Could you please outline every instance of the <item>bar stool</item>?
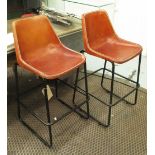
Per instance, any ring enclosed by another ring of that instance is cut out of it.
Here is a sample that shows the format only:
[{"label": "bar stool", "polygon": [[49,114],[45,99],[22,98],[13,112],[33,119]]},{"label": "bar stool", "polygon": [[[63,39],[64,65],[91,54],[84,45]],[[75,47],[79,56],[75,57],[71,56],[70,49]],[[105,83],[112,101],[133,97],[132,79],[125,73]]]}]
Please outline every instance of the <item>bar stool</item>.
[{"label": "bar stool", "polygon": [[[101,80],[101,86],[105,89],[103,86],[103,82],[105,71],[105,70],[111,72],[112,74],[111,82],[110,91],[106,89],[110,94],[110,98],[109,103],[106,103],[101,100],[92,94],[89,93],[90,96],[94,97],[94,98],[107,106],[108,106],[108,117],[106,123],[104,123],[100,121],[96,118],[90,114],[90,117],[96,121],[100,124],[106,127],[110,126],[111,116],[111,108],[115,105],[119,103],[120,101],[124,100],[128,103],[133,105],[137,103],[138,88],[140,87],[139,83],[139,79],[140,69],[141,59],[142,47],[138,44],[127,41],[118,37],[113,28],[107,13],[105,12],[107,11],[95,11],[83,15],[82,18],[82,28],[84,45],[85,51],[80,51],[105,60],[104,67],[97,70],[87,76],[89,76],[101,70],[103,70],[103,74]],[[137,81],[134,81],[119,74],[115,73],[115,63],[122,64],[132,59],[137,56],[139,56],[138,70],[137,75]],[[114,80],[114,75],[116,75],[126,79],[135,84],[136,84],[135,88],[130,92],[122,97],[118,96],[119,95],[114,94],[113,90]],[[135,92],[135,96],[134,103],[130,103],[124,99],[133,92]],[[112,65],[112,71],[107,69],[106,66],[107,61],[109,61]],[[113,97],[114,95],[118,97],[120,98],[117,102],[113,103]]]},{"label": "bar stool", "polygon": [[[18,117],[21,122],[36,136],[46,145],[51,148],[52,144],[52,133],[51,126],[60,120],[68,114],[72,112],[75,112],[84,118],[89,119],[89,111],[87,83],[87,77],[85,73],[85,93],[79,92],[83,94],[86,99],[85,101],[81,103],[77,106],[70,106],[64,101],[58,97],[58,92],[57,81],[63,81],[59,79],[59,78],[73,70],[77,69],[77,74],[79,71],[79,67],[84,64],[84,70],[86,70],[85,56],[82,54],[67,48],[61,42],[54,31],[51,24],[49,20],[46,16],[38,15],[40,16],[36,16],[27,18],[23,18],[14,22],[13,27],[14,43],[16,52],[16,56],[19,67],[20,67],[29,71],[40,77],[43,83],[46,111],[47,121],[42,120],[38,115],[31,110],[23,103],[20,100],[19,84],[17,63],[16,65],[15,63],[14,70],[16,82],[17,102],[17,107]],[[50,85],[51,80],[55,80],[56,92],[56,99],[66,106],[71,110],[66,114],[54,121],[51,122],[49,105],[47,91],[47,85]],[[22,119],[21,114],[21,109],[20,111],[21,106],[41,123],[48,127],[49,137],[49,142],[43,138],[27,123]],[[86,104],[87,114],[81,113],[76,109],[83,105]],[[73,88],[73,86],[67,85]]]}]

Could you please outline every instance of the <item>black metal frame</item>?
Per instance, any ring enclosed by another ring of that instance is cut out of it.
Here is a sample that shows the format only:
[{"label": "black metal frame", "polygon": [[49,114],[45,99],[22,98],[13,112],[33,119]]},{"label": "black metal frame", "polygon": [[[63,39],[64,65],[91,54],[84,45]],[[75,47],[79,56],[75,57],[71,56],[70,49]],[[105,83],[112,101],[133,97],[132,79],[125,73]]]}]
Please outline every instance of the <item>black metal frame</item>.
[{"label": "black metal frame", "polygon": [[[48,100],[47,91],[47,84],[50,84],[51,81],[46,79],[43,79],[41,78],[43,82],[41,85],[43,85],[44,91],[45,101],[47,120],[47,122],[43,121],[40,117],[31,110],[23,103],[20,101],[20,97],[23,93],[19,93],[19,85],[18,68],[18,64],[16,63],[13,68],[15,76],[16,90],[17,109],[17,114],[19,119],[22,123],[25,126],[41,141],[47,146],[50,148],[52,145],[52,132],[51,125],[53,125],[59,121],[72,112],[76,112],[78,114],[82,117],[86,119],[90,118],[89,117],[89,104],[88,100],[89,100],[88,94],[88,90],[87,77],[85,73],[85,89],[84,93],[83,91],[76,90],[80,93],[85,96],[86,96],[86,100],[78,105],[75,105],[75,103],[73,103],[73,107],[69,105],[58,97],[58,87],[57,82],[58,80],[61,82],[62,82],[71,88],[75,90],[76,89],[77,81],[79,73],[79,67],[77,70],[76,78],[75,82],[75,86],[71,86],[71,85],[63,81],[63,80],[57,79],[53,80],[55,81],[55,95],[57,100],[61,103],[66,106],[70,109],[70,111],[64,114],[59,118],[53,122],[51,121],[50,114],[49,104]],[[29,125],[22,119],[21,114],[21,106],[29,113],[44,125],[48,127],[49,137],[49,142],[48,142],[43,138]],[[84,111],[83,114],[78,110],[84,104],[88,105],[87,106],[87,112]],[[33,88],[26,91],[24,93],[26,93],[34,89],[34,86]],[[84,70],[86,73],[86,62],[84,65]],[[35,88],[39,86],[37,84],[37,86]]]},{"label": "black metal frame", "polygon": [[[89,92],[88,95],[94,98],[100,102],[108,106],[108,119],[106,123],[104,123],[100,121],[96,118],[90,114],[90,118],[91,118],[97,122],[101,125],[105,127],[108,127],[110,125],[111,119],[111,113],[112,107],[118,104],[122,100],[129,104],[134,105],[137,103],[138,89],[140,87],[139,80],[140,70],[141,58],[141,54],[139,55],[138,70],[137,77],[137,81],[134,81],[115,72],[115,64],[116,63],[108,61],[112,64],[112,70],[107,69],[106,66],[107,62],[105,59],[104,68],[101,68],[89,74],[87,74],[87,70],[83,71],[85,72],[86,71],[85,75],[88,77],[92,75],[100,76],[95,74],[96,73],[101,70],[103,70],[103,73],[101,77],[101,87],[109,93],[110,93],[110,98],[109,103],[106,103],[95,96]],[[125,85],[134,88],[131,91],[122,97],[118,96],[119,95],[114,94],[113,90],[114,86],[114,81],[118,82]],[[114,79],[114,75],[120,76],[121,77],[135,84],[136,84],[136,86],[135,88],[129,85],[122,82],[120,82]],[[103,84],[104,78],[112,80],[111,81],[110,91],[107,89],[103,87]],[[131,103],[124,99],[132,93],[134,92],[135,90],[135,96],[134,103]],[[112,73],[112,77],[111,79],[106,77],[105,76],[105,71],[111,72]],[[113,96],[115,96],[119,98],[119,100],[112,104]],[[74,95],[73,101],[74,103],[76,91],[75,89],[73,97]],[[77,81],[80,81],[84,79],[84,77],[83,77],[75,82],[77,83]],[[77,86],[78,89],[82,91],[84,91],[83,89]],[[82,50],[81,53],[83,53],[86,51]],[[82,109],[79,109],[84,112],[86,112]]]}]

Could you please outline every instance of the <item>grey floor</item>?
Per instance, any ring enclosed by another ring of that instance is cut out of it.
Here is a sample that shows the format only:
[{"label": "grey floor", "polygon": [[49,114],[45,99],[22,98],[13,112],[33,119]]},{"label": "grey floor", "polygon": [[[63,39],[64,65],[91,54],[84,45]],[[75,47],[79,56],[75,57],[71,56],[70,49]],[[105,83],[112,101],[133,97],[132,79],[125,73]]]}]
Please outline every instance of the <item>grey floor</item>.
[{"label": "grey floor", "polygon": [[[122,101],[121,103],[112,108],[112,116],[111,127],[105,128],[99,125],[91,119],[87,120],[83,119],[78,115],[76,113],[72,113],[59,122],[52,126],[53,138],[53,147],[50,149],[48,148],[42,143],[26,128],[21,124],[17,118],[16,102],[14,98],[14,93],[11,92],[8,101],[8,155],[25,155],[29,154],[36,155],[79,155],[146,155],[146,107],[147,109],[146,100],[147,96],[146,92],[139,91],[138,102],[135,106],[129,105]],[[41,117],[45,118],[46,120],[45,113],[43,96],[41,92],[41,88],[38,88],[36,91],[32,91],[32,93],[25,95],[21,99],[25,104],[29,106]],[[89,82],[89,91],[103,100],[107,102],[109,98],[109,94],[104,91],[100,86],[100,77],[93,76],[88,78]],[[105,123],[107,111],[107,107],[92,98],[90,100],[90,113],[97,118]],[[27,122],[34,128],[44,137],[48,140],[48,133],[46,128],[39,123],[31,116],[22,109],[23,113],[22,118]],[[59,116],[69,110],[57,101],[53,98],[50,102],[51,119]],[[24,72],[20,74],[23,80],[19,79],[21,80],[20,86],[23,90],[28,87],[28,83],[31,87],[34,84],[36,84],[38,79],[30,74],[25,74]],[[64,99],[68,104],[72,104],[72,95],[73,91],[65,86],[59,83],[59,91],[60,97]],[[118,83],[115,83],[114,91],[120,95],[122,95],[131,89],[129,87],[125,87]],[[8,75],[8,91],[13,92],[14,86],[13,77]],[[84,96],[78,93],[76,99],[76,103],[80,103],[84,100]],[[104,86],[108,88],[109,86],[109,80],[104,80]],[[132,95],[126,99],[132,102],[134,95]],[[83,80],[78,84],[83,88]],[[119,99],[114,98],[114,102]]]}]

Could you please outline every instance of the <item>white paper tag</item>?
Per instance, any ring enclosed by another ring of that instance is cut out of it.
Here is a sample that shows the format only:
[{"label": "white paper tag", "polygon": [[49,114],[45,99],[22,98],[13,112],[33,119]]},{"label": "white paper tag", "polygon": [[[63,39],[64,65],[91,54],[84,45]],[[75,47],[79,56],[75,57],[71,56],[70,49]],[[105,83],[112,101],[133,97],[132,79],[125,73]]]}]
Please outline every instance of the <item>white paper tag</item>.
[{"label": "white paper tag", "polygon": [[57,117],[52,118],[56,121],[57,121]]},{"label": "white paper tag", "polygon": [[[47,90],[48,102],[53,96],[53,94],[51,89],[49,85],[47,85]],[[45,87],[44,89],[43,87],[42,91],[43,95],[45,95],[44,92]]]}]

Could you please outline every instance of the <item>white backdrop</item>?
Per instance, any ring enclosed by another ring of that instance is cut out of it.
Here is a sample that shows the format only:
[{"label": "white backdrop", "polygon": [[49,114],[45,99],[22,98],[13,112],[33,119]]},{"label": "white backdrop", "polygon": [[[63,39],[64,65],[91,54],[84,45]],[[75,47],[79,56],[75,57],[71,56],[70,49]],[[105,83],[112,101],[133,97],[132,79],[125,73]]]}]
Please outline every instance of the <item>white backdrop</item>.
[{"label": "white backdrop", "polygon": [[143,55],[146,55],[147,52],[146,47],[146,27],[147,29],[146,22],[146,4],[146,0],[116,0],[116,4],[115,19],[115,28],[118,34],[124,38],[125,38],[134,42],[136,42],[142,45],[144,50],[143,51]]}]

